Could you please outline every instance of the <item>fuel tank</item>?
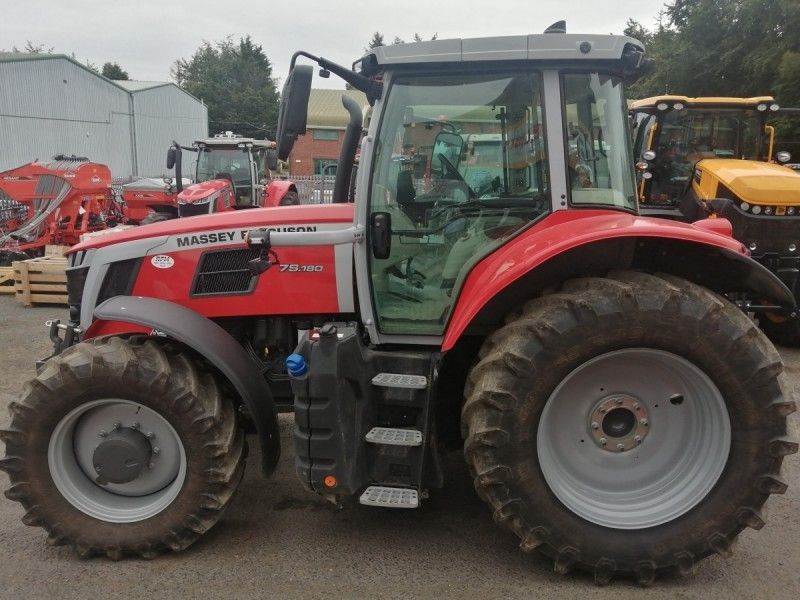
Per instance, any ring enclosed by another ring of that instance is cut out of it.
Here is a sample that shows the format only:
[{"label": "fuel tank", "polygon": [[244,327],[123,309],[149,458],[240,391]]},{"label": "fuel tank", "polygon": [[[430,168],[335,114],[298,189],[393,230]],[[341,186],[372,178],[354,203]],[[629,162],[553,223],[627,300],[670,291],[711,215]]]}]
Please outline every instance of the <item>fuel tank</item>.
[{"label": "fuel tank", "polygon": [[248,262],[258,257],[258,250],[246,247],[245,236],[251,230],[261,228],[282,232],[310,233],[346,229],[353,223],[353,204],[305,205],[235,211],[160,222],[94,238],[73,247],[68,256],[68,292],[72,315],[85,329],[91,323],[94,306],[117,295],[154,297],[183,305],[205,316],[215,318],[257,315],[333,315],[354,312],[352,244],[281,247],[274,249],[270,268],[257,277],[249,269]]}]

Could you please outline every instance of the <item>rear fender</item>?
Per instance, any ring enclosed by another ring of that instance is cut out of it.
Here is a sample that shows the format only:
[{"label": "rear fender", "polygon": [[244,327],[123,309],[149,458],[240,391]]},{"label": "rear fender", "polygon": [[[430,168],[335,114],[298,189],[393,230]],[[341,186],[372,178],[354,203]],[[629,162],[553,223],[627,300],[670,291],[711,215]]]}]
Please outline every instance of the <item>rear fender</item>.
[{"label": "rear fender", "polygon": [[269,180],[267,188],[267,193],[264,206],[267,207],[274,207],[278,206],[288,191],[297,191],[295,184],[291,181],[279,179]]},{"label": "rear fender", "polygon": [[197,313],[175,303],[152,298],[116,296],[95,307],[94,315],[97,319],[86,332],[84,339],[105,335],[125,333],[142,333],[155,334],[176,340],[200,355],[221,372],[236,390],[254,421],[262,451],[262,470],[265,476],[271,474],[280,456],[280,440],[276,409],[270,388],[262,376],[258,366],[237,341],[219,325]]},{"label": "rear fender", "polygon": [[450,350],[464,334],[484,335],[501,325],[505,317],[525,299],[536,297],[546,289],[570,278],[589,276],[605,276],[608,271],[616,269],[636,269],[673,274],[694,282],[718,293],[741,292],[759,301],[772,303],[792,309],[796,304],[793,294],[772,272],[742,252],[741,244],[732,239],[704,229],[665,220],[622,215],[613,219],[608,213],[568,222],[566,217],[546,228],[533,227],[479,263],[467,277],[445,332],[442,349]]}]

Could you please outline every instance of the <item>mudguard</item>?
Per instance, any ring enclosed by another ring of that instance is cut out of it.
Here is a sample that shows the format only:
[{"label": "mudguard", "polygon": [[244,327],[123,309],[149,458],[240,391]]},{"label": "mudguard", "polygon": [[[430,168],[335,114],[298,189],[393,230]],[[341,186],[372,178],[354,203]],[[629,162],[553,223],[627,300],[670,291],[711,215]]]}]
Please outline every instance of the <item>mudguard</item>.
[{"label": "mudguard", "polygon": [[94,314],[96,318],[108,322],[133,324],[133,331],[141,331],[142,327],[157,331],[186,345],[201,355],[213,365],[231,382],[254,421],[262,451],[262,470],[265,476],[272,473],[280,456],[280,439],[276,408],[271,391],[254,361],[231,335],[213,321],[175,303],[152,298],[124,296],[116,296],[95,307]]},{"label": "mudguard", "polygon": [[470,325],[481,322],[487,313],[509,311],[519,300],[568,278],[600,273],[617,268],[633,268],[670,273],[690,280],[720,293],[734,290],[725,287],[731,282],[761,298],[792,310],[797,305],[793,294],[775,274],[749,256],[741,243],[724,234],[728,229],[724,223],[710,225],[704,222],[698,226],[618,212],[587,210],[583,211],[560,211],[541,221],[487,257],[474,267],[467,277],[452,313],[442,344],[442,350],[450,350]]},{"label": "mudguard", "polygon": [[296,191],[296,187],[293,182],[288,180],[274,179],[269,181],[267,188],[267,196],[264,205],[266,207],[277,207],[288,191],[292,190]]}]

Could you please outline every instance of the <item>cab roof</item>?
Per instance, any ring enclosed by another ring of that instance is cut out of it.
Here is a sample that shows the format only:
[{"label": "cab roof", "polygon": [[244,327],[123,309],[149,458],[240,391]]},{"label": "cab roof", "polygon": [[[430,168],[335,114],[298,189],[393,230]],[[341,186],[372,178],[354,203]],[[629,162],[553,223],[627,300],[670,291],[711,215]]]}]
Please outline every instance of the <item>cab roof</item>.
[{"label": "cab roof", "polygon": [[770,104],[774,103],[774,98],[770,96],[763,96],[746,98],[732,97],[691,97],[675,95],[662,95],[634,101],[629,105],[632,110],[651,108],[662,102],[674,103],[679,102],[687,106],[743,107],[744,108],[757,106],[759,104]]},{"label": "cab roof", "polygon": [[586,34],[545,33],[528,35],[436,40],[376,47],[360,60],[365,65],[371,63],[378,66],[423,63],[440,63],[511,60],[620,60],[627,45],[631,45],[643,52],[645,47],[638,40],[625,36]]}]

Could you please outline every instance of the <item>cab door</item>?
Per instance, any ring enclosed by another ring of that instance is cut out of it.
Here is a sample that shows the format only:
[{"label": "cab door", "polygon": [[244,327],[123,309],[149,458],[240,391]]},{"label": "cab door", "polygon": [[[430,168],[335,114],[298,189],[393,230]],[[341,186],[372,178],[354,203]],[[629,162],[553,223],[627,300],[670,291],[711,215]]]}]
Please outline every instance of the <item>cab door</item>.
[{"label": "cab door", "polygon": [[[371,181],[360,178],[361,193],[367,193],[367,279],[358,281],[363,308],[375,316],[365,320],[382,342],[398,336],[423,336],[428,340],[441,336],[463,281],[473,265],[524,228],[550,211],[540,74],[532,72],[512,72],[477,75],[473,73],[391,77],[372,147]],[[485,157],[474,155],[482,149],[464,141],[477,134],[496,141]],[[480,180],[470,165],[481,165]],[[469,182],[464,178],[469,169]]]}]

